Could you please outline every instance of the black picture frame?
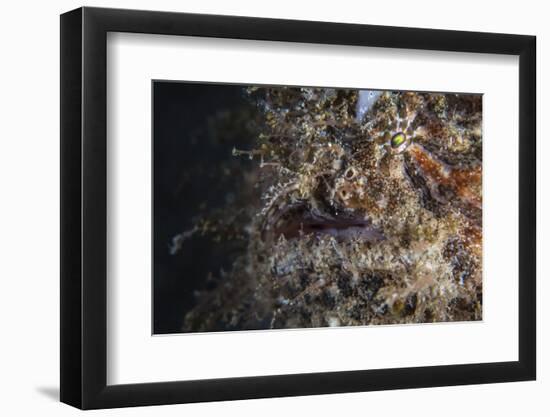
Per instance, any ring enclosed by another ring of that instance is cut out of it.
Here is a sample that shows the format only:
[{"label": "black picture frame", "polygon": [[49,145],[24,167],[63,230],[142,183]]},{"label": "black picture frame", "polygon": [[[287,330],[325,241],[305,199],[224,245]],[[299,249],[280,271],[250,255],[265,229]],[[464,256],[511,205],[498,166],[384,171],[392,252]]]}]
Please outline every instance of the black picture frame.
[{"label": "black picture frame", "polygon": [[[84,7],[61,15],[61,370],[61,401],[82,409],[89,409],[290,396],[534,380],[536,376],[536,60],[536,38],[532,36],[287,20],[95,8]],[[519,294],[519,361],[505,362],[265,376],[118,385],[107,386],[107,323],[106,246],[107,242],[106,103],[106,42],[108,32],[121,32],[277,41],[514,55],[519,56]]]}]

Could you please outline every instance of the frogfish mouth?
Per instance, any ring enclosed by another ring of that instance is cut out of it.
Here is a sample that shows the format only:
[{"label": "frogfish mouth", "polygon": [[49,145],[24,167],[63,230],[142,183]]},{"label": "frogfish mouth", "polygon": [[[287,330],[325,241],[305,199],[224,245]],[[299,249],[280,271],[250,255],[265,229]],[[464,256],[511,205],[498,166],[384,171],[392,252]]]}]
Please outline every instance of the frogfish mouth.
[{"label": "frogfish mouth", "polygon": [[373,243],[381,241],[385,239],[383,231],[373,225],[371,220],[358,214],[353,215],[341,213],[335,214],[321,213],[310,209],[305,205],[289,207],[272,214],[264,225],[264,231],[263,236],[265,240],[271,240],[278,239],[281,235],[288,239],[292,239],[299,238],[306,235],[314,235],[321,236],[326,235],[334,237],[338,241],[343,241],[351,239],[360,239],[364,241]]}]

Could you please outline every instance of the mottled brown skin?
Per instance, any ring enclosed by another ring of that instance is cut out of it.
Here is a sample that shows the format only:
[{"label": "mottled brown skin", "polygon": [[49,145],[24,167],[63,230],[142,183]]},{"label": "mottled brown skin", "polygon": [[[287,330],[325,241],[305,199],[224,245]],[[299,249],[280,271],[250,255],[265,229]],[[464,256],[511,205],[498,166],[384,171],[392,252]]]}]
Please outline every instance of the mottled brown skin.
[{"label": "mottled brown skin", "polygon": [[[217,288],[201,295],[194,310],[185,316],[183,331],[197,331],[362,325],[477,320],[482,318],[482,278],[481,95],[384,93],[361,121],[357,118],[356,105],[359,96],[356,90],[280,88],[251,88],[250,94],[265,116],[257,149],[247,153],[259,159],[257,181],[263,193],[263,206],[243,227],[248,233],[248,251],[237,259],[231,271],[220,278]],[[401,131],[406,135],[406,142],[401,146],[392,146],[391,138]],[[244,199],[239,204],[256,207],[257,203]]]}]

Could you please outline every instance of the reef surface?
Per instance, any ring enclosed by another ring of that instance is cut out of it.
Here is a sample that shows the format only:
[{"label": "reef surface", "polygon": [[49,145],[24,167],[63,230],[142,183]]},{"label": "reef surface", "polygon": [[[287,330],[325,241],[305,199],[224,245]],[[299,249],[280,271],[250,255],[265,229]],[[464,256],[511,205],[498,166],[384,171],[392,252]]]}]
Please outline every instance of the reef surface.
[{"label": "reef surface", "polygon": [[478,95],[379,91],[319,88],[249,87],[246,91],[259,116],[253,120],[258,142],[252,149],[234,149],[231,158],[246,158],[255,161],[253,168],[241,174],[240,193],[226,206],[206,212],[197,219],[193,228],[176,236],[171,249],[175,256],[185,256],[185,248],[196,235],[209,236],[215,242],[240,241],[242,249],[228,270],[210,276],[204,289],[197,292],[196,306],[184,316],[183,332],[466,321],[481,320],[482,310],[482,97]]}]

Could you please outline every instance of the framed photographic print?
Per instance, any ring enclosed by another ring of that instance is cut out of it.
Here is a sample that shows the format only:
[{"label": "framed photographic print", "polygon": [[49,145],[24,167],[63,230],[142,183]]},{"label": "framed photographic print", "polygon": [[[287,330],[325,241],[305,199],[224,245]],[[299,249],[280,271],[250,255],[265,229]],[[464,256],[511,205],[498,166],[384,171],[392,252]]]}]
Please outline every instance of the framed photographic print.
[{"label": "framed photographic print", "polygon": [[61,401],[85,409],[531,380],[536,376],[535,253],[535,38],[531,36],[81,7],[61,16]]}]

